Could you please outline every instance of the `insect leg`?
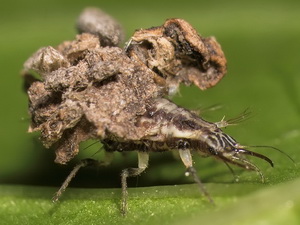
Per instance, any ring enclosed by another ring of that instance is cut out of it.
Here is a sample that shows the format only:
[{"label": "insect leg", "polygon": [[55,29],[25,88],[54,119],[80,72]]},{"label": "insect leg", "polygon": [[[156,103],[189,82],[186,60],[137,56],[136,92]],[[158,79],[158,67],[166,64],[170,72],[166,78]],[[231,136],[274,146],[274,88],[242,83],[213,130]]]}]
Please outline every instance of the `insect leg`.
[{"label": "insect leg", "polygon": [[113,155],[112,152],[105,152],[105,155],[103,160],[99,161],[92,159],[89,158],[81,160],[73,169],[63,183],[58,191],[57,191],[52,199],[53,203],[54,202],[58,201],[62,194],[66,189],[71,181],[75,176],[81,167],[82,168],[88,166],[106,166],[110,164],[113,158],[112,155]]},{"label": "insect leg", "polygon": [[186,149],[184,150],[179,150],[179,154],[182,161],[186,167],[187,168],[186,175],[188,176],[191,174],[195,182],[198,184],[201,191],[212,204],[214,204],[214,202],[201,181],[198,175],[197,176],[197,172],[193,166],[192,156],[191,155],[190,150]]},{"label": "insect leg", "polygon": [[121,211],[123,215],[125,215],[127,210],[127,200],[128,196],[127,185],[127,178],[130,177],[137,176],[139,175],[148,167],[149,155],[147,152],[138,152],[138,168],[128,168],[123,170],[121,174],[122,195]]}]

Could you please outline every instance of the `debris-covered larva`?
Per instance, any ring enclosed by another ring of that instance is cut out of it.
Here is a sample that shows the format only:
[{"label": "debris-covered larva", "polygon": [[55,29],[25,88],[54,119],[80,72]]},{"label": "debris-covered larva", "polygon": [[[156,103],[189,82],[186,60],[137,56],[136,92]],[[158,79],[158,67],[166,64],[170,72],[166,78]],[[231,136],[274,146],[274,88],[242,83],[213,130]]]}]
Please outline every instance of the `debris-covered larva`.
[{"label": "debris-covered larva", "polygon": [[199,179],[193,166],[192,153],[199,153],[213,157],[227,163],[258,172],[263,180],[263,176],[259,168],[250,161],[246,156],[258,157],[273,165],[272,161],[267,157],[249,150],[220,129],[231,122],[223,121],[215,123],[207,122],[192,112],[176,105],[164,96],[175,94],[181,83],[188,85],[193,84],[203,90],[215,85],[226,74],[226,59],[220,46],[213,37],[204,38],[199,35],[192,26],[182,19],[169,19],[161,26],[136,31],[124,48],[117,47],[124,36],[121,27],[113,18],[96,8],[88,8],[80,15],[77,25],[79,33],[74,41],[66,41],[56,47],[45,47],[40,49],[24,63],[23,75],[29,99],[29,111],[31,118],[30,132],[41,131],[41,139],[45,147],[55,146],[56,152],[55,163],[66,164],[78,153],[80,143],[88,139],[97,139],[102,143],[106,153],[106,159],[100,162],[90,159],[86,159],[76,166],[54,197],[56,201],[80,168],[87,165],[108,165],[114,151],[136,151],[138,155],[138,167],[125,169],[121,172],[122,194],[122,213],[125,214],[127,207],[127,178],[141,174],[148,166],[149,152],[177,151],[183,163],[208,199],[212,200]]}]

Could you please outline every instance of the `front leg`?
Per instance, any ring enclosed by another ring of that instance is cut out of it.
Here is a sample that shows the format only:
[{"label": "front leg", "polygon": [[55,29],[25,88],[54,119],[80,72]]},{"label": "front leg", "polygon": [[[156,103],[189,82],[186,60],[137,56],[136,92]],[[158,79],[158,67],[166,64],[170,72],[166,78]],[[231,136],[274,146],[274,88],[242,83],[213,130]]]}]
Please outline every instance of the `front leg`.
[{"label": "front leg", "polygon": [[195,183],[197,183],[201,191],[212,204],[214,204],[214,202],[213,200],[207,191],[204,185],[197,174],[197,172],[193,166],[192,156],[191,155],[190,150],[186,149],[182,150],[179,150],[179,154],[182,161],[186,167],[187,168],[186,175],[187,176],[192,175],[193,179],[194,179]]},{"label": "front leg", "polygon": [[123,170],[121,174],[122,195],[121,211],[123,215],[125,215],[127,211],[127,200],[128,196],[127,185],[127,179],[128,177],[132,177],[140,175],[148,166],[149,157],[149,153],[147,152],[138,152],[138,168],[128,168]]}]

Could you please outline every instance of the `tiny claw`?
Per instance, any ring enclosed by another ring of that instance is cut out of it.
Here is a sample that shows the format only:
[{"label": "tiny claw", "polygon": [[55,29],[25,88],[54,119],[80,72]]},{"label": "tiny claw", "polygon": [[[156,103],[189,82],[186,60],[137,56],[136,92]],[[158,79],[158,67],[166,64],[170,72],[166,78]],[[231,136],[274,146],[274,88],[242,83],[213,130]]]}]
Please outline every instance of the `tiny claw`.
[{"label": "tiny claw", "polygon": [[57,195],[58,194],[55,194],[52,199],[53,204],[54,203],[58,202],[59,198]]}]

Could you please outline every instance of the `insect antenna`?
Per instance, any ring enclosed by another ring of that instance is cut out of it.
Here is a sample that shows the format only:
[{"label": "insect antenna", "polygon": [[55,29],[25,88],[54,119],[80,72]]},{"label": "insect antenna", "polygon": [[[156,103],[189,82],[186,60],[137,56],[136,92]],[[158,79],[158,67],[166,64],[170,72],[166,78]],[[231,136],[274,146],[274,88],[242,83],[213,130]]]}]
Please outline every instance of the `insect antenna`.
[{"label": "insect antenna", "polygon": [[250,146],[248,147],[255,148],[267,148],[275,150],[279,152],[284,155],[295,164],[296,164],[296,163],[293,158],[283,151],[277,148],[272,146],[262,145],[258,145],[254,146]]}]

